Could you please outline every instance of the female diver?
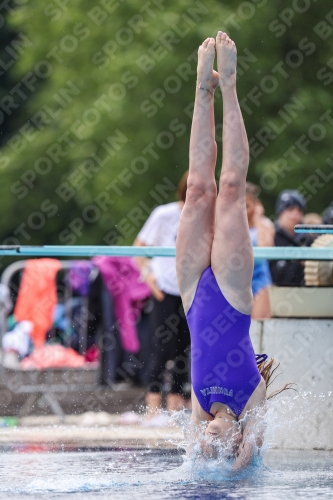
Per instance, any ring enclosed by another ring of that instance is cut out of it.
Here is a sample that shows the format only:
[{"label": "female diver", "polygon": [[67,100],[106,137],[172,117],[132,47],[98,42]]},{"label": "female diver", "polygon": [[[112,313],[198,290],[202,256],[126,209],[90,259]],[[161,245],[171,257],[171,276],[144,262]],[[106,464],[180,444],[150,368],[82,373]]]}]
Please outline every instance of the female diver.
[{"label": "female diver", "polygon": [[[246,178],[249,161],[249,146],[236,92],[236,45],[226,34],[219,31],[216,40],[208,37],[199,48],[196,93],[190,141],[190,163],[186,199],[181,217],[176,246],[176,262],[179,287],[191,334],[192,372],[192,421],[198,426],[201,422],[208,421],[205,440],[212,444],[232,442],[235,472],[249,465],[255,452],[262,444],[262,420],[266,398],[266,380],[273,362],[264,363],[267,356],[262,354],[260,365],[264,378],[260,374],[249,334],[250,319],[253,303],[251,284],[254,261],[246,210],[245,195]],[[218,194],[214,175],[217,152],[214,117],[214,92],[219,84],[221,89],[223,102],[223,159]],[[218,72],[212,70],[216,52]],[[240,419],[242,425],[236,425]]]}]

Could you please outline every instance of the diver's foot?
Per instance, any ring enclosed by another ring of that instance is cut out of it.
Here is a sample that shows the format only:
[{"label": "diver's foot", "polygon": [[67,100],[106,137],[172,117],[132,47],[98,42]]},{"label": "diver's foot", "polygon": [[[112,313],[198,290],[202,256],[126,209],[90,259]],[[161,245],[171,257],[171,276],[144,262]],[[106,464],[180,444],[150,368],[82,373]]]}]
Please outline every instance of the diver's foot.
[{"label": "diver's foot", "polygon": [[234,42],[230,39],[226,33],[219,31],[216,38],[217,67],[218,67],[219,82],[222,91],[224,87],[228,87],[236,83],[236,72],[237,50]]},{"label": "diver's foot", "polygon": [[213,66],[215,55],[215,42],[214,38],[207,38],[198,49],[198,55],[197,78],[197,86],[210,92],[213,94],[215,90],[219,84],[219,80],[218,73],[213,70]]}]

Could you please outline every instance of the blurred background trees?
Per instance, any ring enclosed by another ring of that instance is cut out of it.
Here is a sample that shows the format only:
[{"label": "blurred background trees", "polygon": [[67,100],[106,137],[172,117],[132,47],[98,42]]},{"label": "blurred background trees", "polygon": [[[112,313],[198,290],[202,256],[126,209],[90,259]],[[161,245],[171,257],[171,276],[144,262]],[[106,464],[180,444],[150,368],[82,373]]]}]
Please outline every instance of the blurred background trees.
[{"label": "blurred background trees", "polygon": [[[224,28],[235,41],[238,49],[238,90],[252,152],[249,179],[260,186],[267,215],[273,218],[276,195],[284,188],[300,188],[308,201],[308,210],[320,212],[332,201],[333,161],[332,150],[333,120],[333,13],[328,2],[317,2],[313,0],[269,2],[265,0],[243,2],[229,1],[152,0],[147,2],[102,0],[98,2],[55,0],[48,4],[44,2],[14,2],[3,16],[2,49],[0,56],[2,76],[0,108],[3,124],[0,157],[0,201],[1,219],[0,234],[2,244],[130,244],[153,206],[174,200],[177,182],[188,166],[188,145],[195,85],[196,51],[203,39]],[[217,142],[219,146],[218,171],[221,160],[221,97],[218,90],[216,97]]]}]

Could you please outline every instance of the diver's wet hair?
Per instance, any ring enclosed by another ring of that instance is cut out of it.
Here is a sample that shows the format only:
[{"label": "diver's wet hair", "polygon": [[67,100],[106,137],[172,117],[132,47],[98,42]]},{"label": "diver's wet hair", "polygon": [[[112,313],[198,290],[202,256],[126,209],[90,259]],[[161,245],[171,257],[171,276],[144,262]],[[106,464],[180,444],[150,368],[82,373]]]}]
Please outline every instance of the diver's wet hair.
[{"label": "diver's wet hair", "polygon": [[180,180],[178,184],[177,191],[177,198],[180,202],[181,201],[185,202],[186,197],[187,185],[187,181],[189,173],[188,169],[183,175]]},{"label": "diver's wet hair", "polygon": [[[275,363],[274,358],[271,358],[268,362],[268,360],[261,363],[258,366],[259,371],[264,380],[266,385],[266,390],[272,384],[279,375],[279,374],[274,375],[276,371],[280,365],[280,363]],[[282,392],[286,390],[293,390],[297,392],[294,386],[297,385],[293,382],[289,382],[282,387],[274,391],[269,395],[267,396],[267,400],[271,399]]]}]

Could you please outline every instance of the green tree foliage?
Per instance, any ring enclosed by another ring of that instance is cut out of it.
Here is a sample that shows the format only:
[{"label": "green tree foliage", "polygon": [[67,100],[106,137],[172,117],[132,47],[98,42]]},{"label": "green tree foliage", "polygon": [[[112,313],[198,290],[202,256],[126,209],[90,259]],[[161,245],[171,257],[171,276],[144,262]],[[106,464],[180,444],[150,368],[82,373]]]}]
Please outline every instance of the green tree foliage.
[{"label": "green tree foliage", "polygon": [[241,23],[238,18],[255,11],[235,9],[235,20],[239,22],[240,28],[235,24],[232,33],[236,41],[240,37],[239,47],[245,47],[257,58],[241,78],[238,88],[240,99],[245,98],[243,113],[249,137],[254,149],[249,177],[262,187],[262,198],[269,214],[274,214],[274,202],[279,191],[286,188],[299,188],[308,202],[308,210],[320,212],[332,201],[333,163],[331,140],[333,129],[333,102],[332,98],[333,70],[332,50],[333,46],[333,10],[327,3],[317,5],[317,1],[294,2],[281,1],[275,4],[266,2],[253,2],[256,10],[252,18]]},{"label": "green tree foliage", "polygon": [[4,144],[9,136],[14,133],[18,125],[16,118],[19,114],[18,109],[12,110],[9,113],[5,111],[6,105],[8,105],[8,101],[6,101],[6,96],[8,96],[17,82],[11,76],[11,69],[15,64],[19,57],[19,54],[17,48],[21,40],[26,38],[20,34],[16,32],[8,25],[7,18],[9,14],[8,12],[4,12],[0,17],[0,73],[1,77],[0,84],[0,101],[2,105],[0,112],[0,144]]},{"label": "green tree foliage", "polygon": [[[139,2],[106,0],[98,2],[60,0],[49,3],[41,2],[21,3],[9,17],[12,29],[25,34],[29,42],[20,47],[20,57],[11,70],[11,78],[21,82],[21,96],[30,95],[15,132],[0,151],[0,171],[2,175],[0,203],[2,216],[1,238],[4,243],[39,244],[127,244],[132,241],[154,205],[173,201],[178,180],[188,165],[188,148],[194,92],[197,46],[208,36],[215,36],[218,29],[226,29],[238,46],[238,90],[252,151],[249,179],[259,184],[268,215],[273,215],[276,195],[283,188],[301,188],[308,201],[309,209],[321,212],[332,200],[333,159],[331,145],[333,110],[333,16],[327,2],[319,3],[313,0],[269,2],[265,0],[246,2],[197,1],[181,0]],[[221,94],[216,92],[216,122],[221,124]],[[220,163],[221,159],[221,127],[217,126]]]}]

